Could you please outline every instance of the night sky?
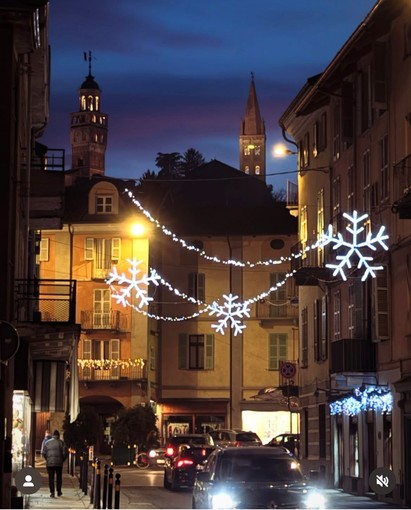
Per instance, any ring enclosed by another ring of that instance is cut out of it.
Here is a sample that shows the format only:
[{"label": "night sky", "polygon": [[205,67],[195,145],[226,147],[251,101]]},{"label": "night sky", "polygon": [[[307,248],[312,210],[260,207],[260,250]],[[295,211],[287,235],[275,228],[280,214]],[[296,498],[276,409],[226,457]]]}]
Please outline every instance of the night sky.
[{"label": "night sky", "polygon": [[267,174],[283,174],[267,177],[267,182],[277,188],[285,187],[287,179],[296,181],[295,159],[278,160],[271,155],[271,148],[275,143],[283,141],[277,120],[308,78],[323,71],[344,43],[372,9],[376,0],[117,0],[50,0],[51,90],[50,121],[41,142],[52,148],[66,148],[66,169],[70,166],[70,113],[78,110],[78,90],[88,72],[88,62],[84,62],[84,52],[92,51],[92,74],[102,90],[101,111],[109,115],[109,131],[105,174],[116,177],[138,178],[148,169],[156,171],[155,159],[158,152],[183,152],[192,147],[200,151],[207,161],[215,158],[238,169],[239,158],[239,128],[244,115],[251,77],[253,72],[261,113],[266,125],[267,139]]}]

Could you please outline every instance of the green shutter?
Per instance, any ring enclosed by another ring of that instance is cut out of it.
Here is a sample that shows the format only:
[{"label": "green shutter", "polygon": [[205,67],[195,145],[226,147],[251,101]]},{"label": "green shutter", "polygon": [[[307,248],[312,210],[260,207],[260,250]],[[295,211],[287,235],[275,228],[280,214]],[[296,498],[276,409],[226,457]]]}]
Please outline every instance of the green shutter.
[{"label": "green shutter", "polygon": [[199,273],[198,275],[197,288],[197,299],[201,301],[205,301],[205,274],[203,273]]},{"label": "green shutter", "polygon": [[180,333],[182,334],[179,334],[178,345],[178,368],[181,369],[187,369],[188,367],[188,335],[184,333]]},{"label": "green shutter", "polygon": [[204,369],[207,370],[213,370],[214,368],[214,335],[210,334],[205,335],[205,336],[204,363]]}]

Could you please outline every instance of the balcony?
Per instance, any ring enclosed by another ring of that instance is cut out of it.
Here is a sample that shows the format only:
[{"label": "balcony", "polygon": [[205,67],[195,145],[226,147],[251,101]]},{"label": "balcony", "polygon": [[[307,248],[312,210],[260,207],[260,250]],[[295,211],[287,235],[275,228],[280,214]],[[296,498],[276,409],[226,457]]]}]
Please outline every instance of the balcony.
[{"label": "balcony", "polygon": [[297,184],[291,181],[287,181],[286,198],[286,206],[292,216],[297,217],[298,217],[298,188]]},{"label": "balcony", "polygon": [[322,249],[316,248],[305,251],[306,246],[312,246],[316,244],[317,239],[310,239],[305,243],[299,242],[291,248],[291,269],[296,272],[294,274],[294,279],[297,286],[313,286],[318,285],[320,281],[329,280],[332,273],[330,269],[325,266],[325,260],[327,247]]},{"label": "balcony", "polygon": [[368,339],[348,339],[333,340],[330,344],[330,371],[332,374],[348,372],[367,372],[376,370],[376,360],[375,345]]},{"label": "balcony", "polygon": [[261,326],[276,324],[285,324],[283,325],[293,324],[298,317],[298,301],[294,298],[289,300],[279,301],[272,301],[268,299],[261,300],[256,303],[256,318],[260,319]]},{"label": "balcony", "polygon": [[108,382],[117,381],[145,381],[147,378],[147,365],[144,360],[143,363],[136,366],[128,360],[109,360],[107,365],[104,364],[104,360],[79,360],[79,380],[84,382],[91,381],[104,381]]},{"label": "balcony", "polygon": [[76,280],[30,279],[25,280],[16,280],[15,305],[16,319],[18,322],[39,323],[60,323],[75,324],[76,308]]},{"label": "balcony", "polygon": [[104,313],[97,313],[93,310],[81,311],[80,321],[82,330],[103,330],[124,331],[128,331],[128,315],[119,311],[112,311]]}]

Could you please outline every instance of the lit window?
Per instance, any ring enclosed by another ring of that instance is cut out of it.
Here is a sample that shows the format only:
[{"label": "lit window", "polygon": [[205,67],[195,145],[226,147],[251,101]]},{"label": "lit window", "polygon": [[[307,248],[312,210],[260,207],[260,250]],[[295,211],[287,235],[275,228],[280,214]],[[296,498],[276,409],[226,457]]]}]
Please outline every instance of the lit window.
[{"label": "lit window", "polygon": [[249,171],[249,167],[247,164],[245,167],[245,173],[248,174],[249,174],[250,170]]},{"label": "lit window", "polygon": [[103,195],[99,195],[97,196],[96,197],[96,213],[99,214],[111,213],[113,209],[113,200],[112,196]]}]

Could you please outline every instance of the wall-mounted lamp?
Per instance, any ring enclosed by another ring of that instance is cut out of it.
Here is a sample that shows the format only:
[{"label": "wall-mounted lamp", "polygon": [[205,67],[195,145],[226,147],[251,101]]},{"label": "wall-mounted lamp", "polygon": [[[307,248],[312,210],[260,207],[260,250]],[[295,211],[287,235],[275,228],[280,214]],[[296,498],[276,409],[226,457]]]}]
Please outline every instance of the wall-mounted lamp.
[{"label": "wall-mounted lamp", "polygon": [[299,151],[293,151],[289,149],[283,144],[276,144],[273,149],[273,156],[276,157],[284,157],[290,155],[297,155]]}]

